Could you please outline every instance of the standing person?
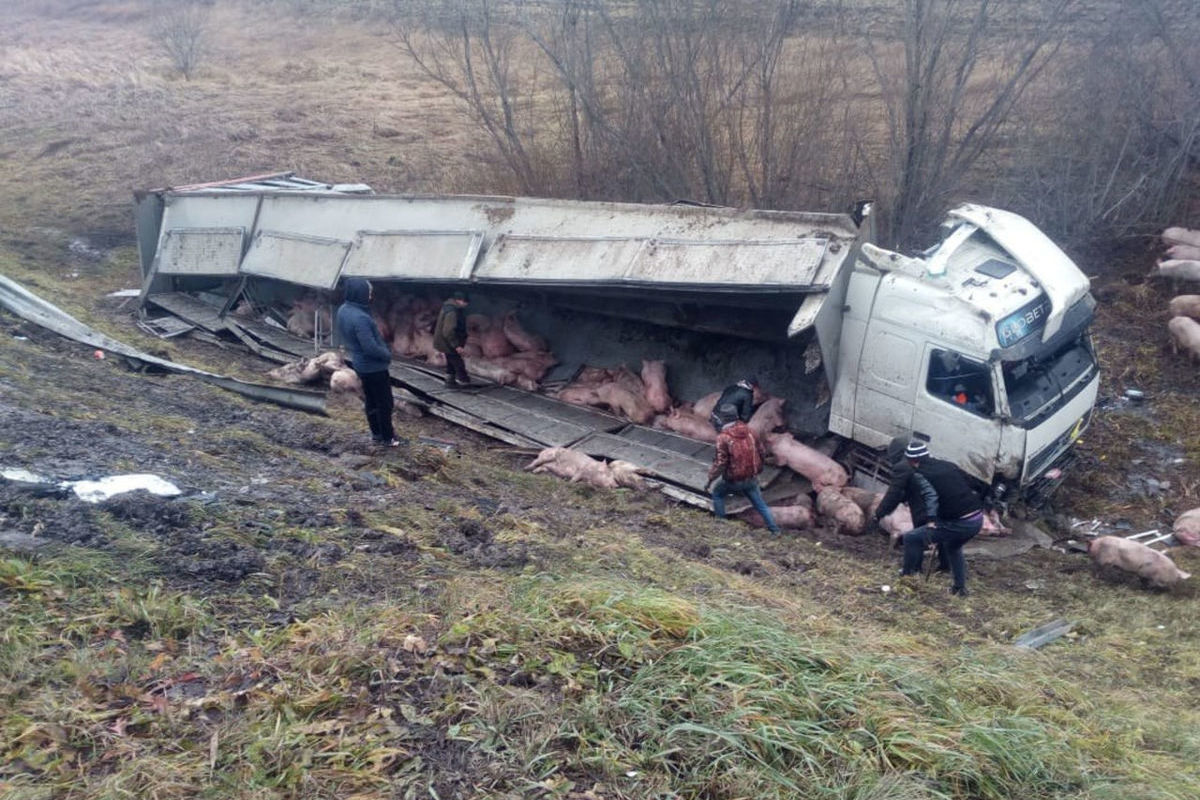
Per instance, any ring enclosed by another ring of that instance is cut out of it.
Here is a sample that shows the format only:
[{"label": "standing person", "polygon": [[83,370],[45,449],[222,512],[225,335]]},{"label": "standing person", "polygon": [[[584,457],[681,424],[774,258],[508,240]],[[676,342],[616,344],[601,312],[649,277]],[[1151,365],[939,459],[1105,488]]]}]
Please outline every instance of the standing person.
[{"label": "standing person", "polygon": [[748,376],[725,388],[713,408],[710,420],[716,430],[720,432],[723,422],[721,415],[721,411],[724,406],[731,405],[736,409],[737,418],[744,422],[748,422],[753,414],[756,403],[761,401],[761,395],[757,378]]},{"label": "standing person", "polygon": [[[915,485],[923,500],[923,512],[926,524],[904,534],[902,576],[920,573],[925,550],[931,543],[944,547],[952,575],[951,595],[967,596],[965,563],[961,548],[982,529],[983,511],[981,499],[962,470],[949,462],[930,457],[927,445],[920,440],[912,440],[905,449],[905,458],[911,470],[907,480]],[[874,516],[876,522],[892,510],[881,503]],[[913,508],[915,520],[919,510]]]},{"label": "standing person", "polygon": [[771,534],[779,534],[780,530],[762,496],[756,477],[762,471],[764,463],[764,447],[746,423],[732,415],[733,405],[727,403],[729,416],[721,425],[716,444],[716,452],[705,486],[706,491],[716,481],[711,493],[714,515],[725,519],[725,496],[732,492],[743,493],[762,517]]},{"label": "standing person", "polygon": [[360,379],[363,387],[364,407],[373,442],[396,448],[402,443],[395,437],[392,419],[394,405],[389,370],[391,353],[370,313],[369,307],[373,294],[373,288],[367,279],[349,278],[345,286],[345,301],[339,306],[336,316],[336,328],[341,343],[347,350],[352,367]]},{"label": "standing person", "polygon": [[443,304],[434,328],[434,347],[446,356],[447,377],[445,383],[446,387],[471,386],[462,355],[463,349],[467,339],[467,315],[465,310],[468,304],[468,298],[465,292],[456,289]]}]

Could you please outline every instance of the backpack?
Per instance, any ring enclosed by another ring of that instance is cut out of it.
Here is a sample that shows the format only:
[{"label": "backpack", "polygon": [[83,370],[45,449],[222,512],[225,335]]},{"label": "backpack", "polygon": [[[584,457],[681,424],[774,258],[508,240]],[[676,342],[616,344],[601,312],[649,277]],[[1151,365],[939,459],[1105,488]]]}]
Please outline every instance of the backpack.
[{"label": "backpack", "polygon": [[747,427],[745,436],[727,436],[729,460],[725,470],[725,479],[730,482],[741,482],[750,480],[759,474],[763,468],[763,460],[753,433]]}]

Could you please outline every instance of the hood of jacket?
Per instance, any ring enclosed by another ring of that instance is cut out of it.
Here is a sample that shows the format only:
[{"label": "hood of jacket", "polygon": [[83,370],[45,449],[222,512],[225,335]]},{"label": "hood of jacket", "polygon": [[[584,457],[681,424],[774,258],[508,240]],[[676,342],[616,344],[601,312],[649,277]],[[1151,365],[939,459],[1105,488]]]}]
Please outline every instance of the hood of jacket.
[{"label": "hood of jacket", "polygon": [[366,307],[370,301],[370,284],[368,280],[364,278],[350,278],[346,281],[345,288],[345,301]]},{"label": "hood of jacket", "polygon": [[752,437],[752,430],[747,424],[741,421],[738,421],[721,429],[721,434],[729,436],[735,439],[744,439]]}]

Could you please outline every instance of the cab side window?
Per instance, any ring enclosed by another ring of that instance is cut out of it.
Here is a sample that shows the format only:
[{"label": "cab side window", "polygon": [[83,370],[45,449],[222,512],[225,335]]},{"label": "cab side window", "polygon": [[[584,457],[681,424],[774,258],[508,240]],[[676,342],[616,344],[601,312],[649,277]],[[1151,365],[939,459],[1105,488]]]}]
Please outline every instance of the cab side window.
[{"label": "cab side window", "polygon": [[927,374],[926,389],[930,395],[982,416],[990,416],[994,409],[991,374],[986,364],[965,357],[954,351],[934,349],[931,353]]}]

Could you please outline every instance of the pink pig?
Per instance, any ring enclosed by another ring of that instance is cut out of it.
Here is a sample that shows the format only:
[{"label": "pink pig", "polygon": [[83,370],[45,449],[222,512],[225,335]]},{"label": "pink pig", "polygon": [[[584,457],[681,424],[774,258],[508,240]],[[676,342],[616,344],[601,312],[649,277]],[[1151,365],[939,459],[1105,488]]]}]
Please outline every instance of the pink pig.
[{"label": "pink pig", "polygon": [[1172,560],[1165,555],[1139,542],[1112,536],[1102,536],[1093,540],[1089,546],[1089,553],[1094,562],[1102,566],[1115,566],[1125,571],[1134,573],[1146,579],[1156,586],[1169,587],[1182,580],[1189,578],[1190,574],[1179,569]]},{"label": "pink pig", "polygon": [[817,508],[820,515],[834,522],[838,533],[850,535],[861,535],[865,528],[865,514],[861,508],[835,488],[826,488],[819,491],[817,497]]},{"label": "pink pig", "polygon": [[809,479],[816,491],[826,488],[840,488],[848,484],[848,476],[843,468],[829,457],[795,440],[790,433],[768,435],[767,446],[778,465],[787,467]]},{"label": "pink pig", "polygon": [[660,360],[644,360],[642,364],[641,379],[645,388],[645,397],[653,409],[659,413],[665,412],[670,408],[672,403],[667,384],[665,362]]}]

